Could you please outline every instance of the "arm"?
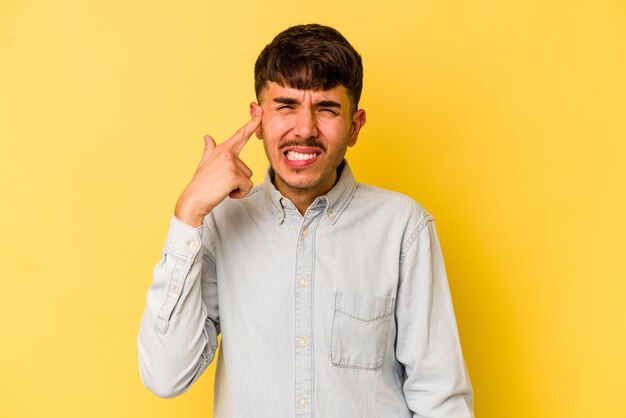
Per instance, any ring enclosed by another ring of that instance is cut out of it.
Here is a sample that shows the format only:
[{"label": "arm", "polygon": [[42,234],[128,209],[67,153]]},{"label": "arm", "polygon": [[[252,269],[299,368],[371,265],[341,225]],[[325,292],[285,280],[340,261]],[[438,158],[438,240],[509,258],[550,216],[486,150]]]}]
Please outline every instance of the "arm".
[{"label": "arm", "polygon": [[427,216],[413,231],[403,248],[401,258],[400,281],[397,297],[396,317],[398,329],[396,356],[404,368],[405,381],[403,388],[407,404],[416,417],[430,417],[469,418],[473,417],[473,396],[471,386],[463,358],[449,289],[443,260],[437,235],[432,217]]},{"label": "arm", "polygon": [[252,119],[228,140],[218,146],[211,137],[205,136],[205,149],[193,178],[178,200],[161,259],[154,270],[154,279],[147,296],[147,305],[141,322],[138,340],[138,348],[140,375],[145,386],[160,397],[174,397],[186,391],[199,377],[213,359],[216,351],[219,326],[214,248],[209,230],[204,228],[203,218],[227,197],[244,198],[252,187],[252,172],[238,157],[241,150],[261,122],[262,107],[251,103],[250,112]]},{"label": "arm", "polygon": [[[160,397],[175,397],[186,391],[199,377],[213,359],[218,345],[217,339],[218,329],[217,299],[214,264],[203,259],[211,260],[208,256],[211,243],[208,234],[202,227],[194,228],[179,221],[176,217],[172,217],[161,261],[154,268],[153,281],[147,296],[147,305],[142,318],[138,338],[138,349],[140,376],[145,386]],[[203,290],[206,296],[208,308],[202,298]]]}]

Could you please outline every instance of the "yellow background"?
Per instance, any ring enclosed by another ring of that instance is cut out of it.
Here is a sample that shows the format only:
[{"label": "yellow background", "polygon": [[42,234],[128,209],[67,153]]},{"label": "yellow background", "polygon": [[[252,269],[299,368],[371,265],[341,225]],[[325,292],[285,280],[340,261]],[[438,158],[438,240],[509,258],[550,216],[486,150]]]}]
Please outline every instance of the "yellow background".
[{"label": "yellow background", "polygon": [[[254,99],[252,66],[260,50],[277,32],[293,24],[315,22],[337,26],[364,56],[365,86],[361,106],[368,111],[368,122],[349,157],[358,180],[410,194],[435,216],[447,265],[465,357],[475,391],[478,418],[625,417],[626,292],[624,259],[626,251],[626,3],[622,1],[400,1],[394,2],[318,1],[313,3],[269,0],[252,2],[148,1],[0,1],[0,295],[0,417],[211,417],[213,366],[187,394],[172,400],[160,400],[142,387],[137,370],[136,336],[153,267],[158,260],[175,201],[193,173],[202,150],[205,132],[223,141],[248,119],[247,104]],[[261,143],[253,138],[242,155],[260,181],[266,165]]]}]

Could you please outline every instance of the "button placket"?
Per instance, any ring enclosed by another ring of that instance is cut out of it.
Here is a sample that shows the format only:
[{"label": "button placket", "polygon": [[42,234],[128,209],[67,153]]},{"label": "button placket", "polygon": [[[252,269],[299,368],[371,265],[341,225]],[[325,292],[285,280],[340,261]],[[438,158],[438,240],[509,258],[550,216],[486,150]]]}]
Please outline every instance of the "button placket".
[{"label": "button placket", "polygon": [[294,355],[295,364],[294,377],[296,412],[296,417],[313,417],[313,370],[314,366],[313,351],[313,286],[309,285],[313,279],[313,267],[314,263],[313,250],[313,238],[324,210],[319,209],[309,210],[302,221],[297,246],[297,255],[294,285],[295,286],[294,329],[296,337]]}]

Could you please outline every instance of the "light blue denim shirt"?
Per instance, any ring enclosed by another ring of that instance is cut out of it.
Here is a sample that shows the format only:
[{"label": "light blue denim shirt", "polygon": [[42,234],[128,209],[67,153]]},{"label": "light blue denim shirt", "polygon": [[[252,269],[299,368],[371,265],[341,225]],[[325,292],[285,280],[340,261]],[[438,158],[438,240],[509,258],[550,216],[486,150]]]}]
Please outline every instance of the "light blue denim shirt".
[{"label": "light blue denim shirt", "polygon": [[403,195],[356,183],[346,162],[336,186],[311,204],[304,216],[272,186],[269,171],[263,184],[255,187],[245,199],[227,199],[205,217],[203,226],[195,229],[172,217],[161,260],[156,266],[138,336],[139,365],[142,382],[159,397],[174,397],[186,391],[214,359],[221,332],[221,346],[217,362],[214,417],[218,418],[283,417],[472,417],[472,389],[463,359],[447,279],[433,219],[418,203]]}]

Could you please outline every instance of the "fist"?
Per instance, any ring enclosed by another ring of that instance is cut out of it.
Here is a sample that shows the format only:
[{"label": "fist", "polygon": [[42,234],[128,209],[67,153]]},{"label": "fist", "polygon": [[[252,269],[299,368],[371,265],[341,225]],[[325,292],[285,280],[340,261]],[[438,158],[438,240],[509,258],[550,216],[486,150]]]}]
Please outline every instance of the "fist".
[{"label": "fist", "polygon": [[226,197],[237,198],[244,198],[254,186],[251,180],[252,172],[249,168],[239,157],[241,151],[255,130],[260,126],[262,115],[262,107],[252,103],[252,119],[242,127],[230,138],[219,145],[208,135],[204,137],[205,147],[200,161],[192,179],[179,198],[175,210],[175,216],[183,222],[195,227],[202,225],[203,219],[211,210],[222,202]]}]

